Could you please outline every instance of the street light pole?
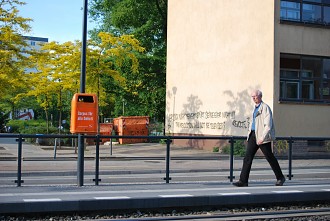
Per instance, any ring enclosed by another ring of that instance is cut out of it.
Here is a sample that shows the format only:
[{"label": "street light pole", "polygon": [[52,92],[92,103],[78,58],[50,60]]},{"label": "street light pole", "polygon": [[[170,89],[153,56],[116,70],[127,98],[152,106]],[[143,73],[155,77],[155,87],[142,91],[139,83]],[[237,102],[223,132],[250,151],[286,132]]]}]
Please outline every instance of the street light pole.
[{"label": "street light pole", "polygon": [[122,106],[123,114],[124,117],[125,111],[125,99],[122,99],[122,104],[123,102]]},{"label": "street light pole", "polygon": [[[80,93],[85,93],[86,69],[86,55],[87,35],[87,17],[88,7],[87,9],[88,4],[88,0],[84,0],[83,15],[83,27],[82,38],[81,59],[81,64],[80,85]],[[77,171],[77,185],[79,186],[83,186],[84,184],[84,139],[82,135],[83,134],[78,134],[78,150]]]},{"label": "street light pole", "polygon": [[81,57],[81,65],[80,84],[80,93],[85,93],[86,77],[86,57],[87,39],[87,20],[88,4],[88,0],[84,0],[83,17],[83,27],[82,38]]}]

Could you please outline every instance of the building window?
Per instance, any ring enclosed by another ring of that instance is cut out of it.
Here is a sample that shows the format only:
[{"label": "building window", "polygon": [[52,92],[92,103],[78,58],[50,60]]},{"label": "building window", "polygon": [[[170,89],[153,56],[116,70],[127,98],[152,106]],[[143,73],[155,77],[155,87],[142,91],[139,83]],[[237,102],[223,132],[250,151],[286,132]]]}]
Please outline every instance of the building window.
[{"label": "building window", "polygon": [[302,19],[303,22],[316,23],[322,23],[321,8],[322,7],[318,5],[308,4],[303,4]]},{"label": "building window", "polygon": [[324,22],[328,25],[330,25],[330,6],[328,7],[324,7]]},{"label": "building window", "polygon": [[281,0],[281,6],[280,15],[281,21],[300,23],[304,24],[325,25],[330,25],[330,0]]},{"label": "building window", "polygon": [[31,41],[30,44],[31,46],[35,46],[36,41],[35,43],[35,41]]},{"label": "building window", "polygon": [[280,61],[280,100],[282,101],[305,102],[330,103],[330,58],[319,57],[299,55],[281,54]]},{"label": "building window", "polygon": [[281,1],[281,9],[280,13],[281,15],[281,19],[286,19],[292,21],[300,21],[300,3],[284,1]]}]

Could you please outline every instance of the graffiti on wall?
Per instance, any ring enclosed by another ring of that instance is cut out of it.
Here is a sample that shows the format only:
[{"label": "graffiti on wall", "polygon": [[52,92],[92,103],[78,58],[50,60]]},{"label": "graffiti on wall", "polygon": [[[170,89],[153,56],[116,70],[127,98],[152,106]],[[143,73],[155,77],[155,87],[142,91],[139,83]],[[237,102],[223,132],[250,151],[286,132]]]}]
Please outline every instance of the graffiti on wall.
[{"label": "graffiti on wall", "polygon": [[183,131],[188,130],[192,130],[196,129],[201,131],[206,130],[230,130],[231,128],[235,128],[247,130],[250,125],[250,118],[248,117],[245,119],[237,119],[235,111],[197,111],[199,112],[192,113],[168,114],[167,118],[168,122],[167,126],[169,131],[174,130],[174,126],[177,130],[181,130]]}]

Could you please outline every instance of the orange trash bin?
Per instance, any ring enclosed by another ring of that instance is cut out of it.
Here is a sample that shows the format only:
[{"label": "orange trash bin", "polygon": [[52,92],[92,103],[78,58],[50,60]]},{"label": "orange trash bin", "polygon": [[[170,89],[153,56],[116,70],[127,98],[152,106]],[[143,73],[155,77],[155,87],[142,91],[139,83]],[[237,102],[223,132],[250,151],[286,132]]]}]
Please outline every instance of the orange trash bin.
[{"label": "orange trash bin", "polygon": [[75,134],[76,133],[93,134],[97,134],[98,130],[98,102],[96,94],[76,93],[73,97],[71,103],[71,115],[70,132]]}]

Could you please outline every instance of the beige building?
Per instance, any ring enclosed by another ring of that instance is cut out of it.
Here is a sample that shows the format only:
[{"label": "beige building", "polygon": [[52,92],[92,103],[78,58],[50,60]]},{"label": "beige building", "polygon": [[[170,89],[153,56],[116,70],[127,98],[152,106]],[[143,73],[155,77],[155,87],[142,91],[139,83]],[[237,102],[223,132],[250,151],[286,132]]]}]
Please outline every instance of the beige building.
[{"label": "beige building", "polygon": [[[48,43],[48,38],[39,37],[29,36],[23,36],[24,39],[26,43],[26,47],[21,51],[32,51],[30,50],[40,51],[42,47],[45,43]],[[25,71],[26,73],[33,72],[38,72],[36,68],[26,68]],[[22,54],[25,56],[29,56],[29,54],[25,53]]]},{"label": "beige building", "polygon": [[[330,137],[330,0],[283,0],[168,0],[167,92],[166,109],[166,133],[176,135],[222,135],[245,136],[250,125],[253,105],[249,92],[254,89],[260,89],[263,93],[263,100],[272,108],[275,122],[277,136],[287,136]],[[215,144],[210,141],[196,144],[201,147],[211,147]]]}]

